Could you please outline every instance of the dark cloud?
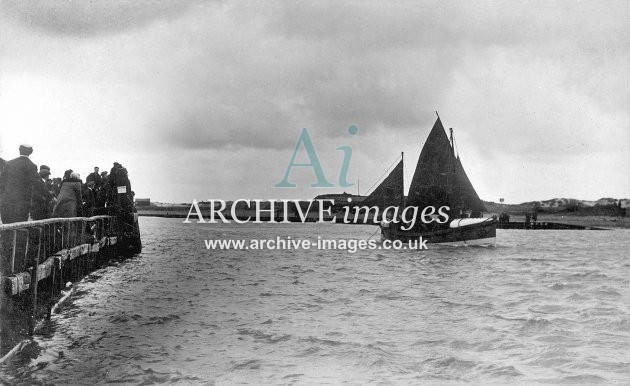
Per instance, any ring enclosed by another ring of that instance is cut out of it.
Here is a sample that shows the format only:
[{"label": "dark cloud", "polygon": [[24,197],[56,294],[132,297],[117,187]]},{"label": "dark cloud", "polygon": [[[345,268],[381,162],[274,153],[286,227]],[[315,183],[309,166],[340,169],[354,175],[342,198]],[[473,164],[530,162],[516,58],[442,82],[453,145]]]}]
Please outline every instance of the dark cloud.
[{"label": "dark cloud", "polygon": [[27,26],[45,31],[45,33],[74,36],[89,36],[118,33],[132,29],[139,29],[159,19],[171,19],[175,18],[199,1],[195,0],[162,1],[158,0],[146,0],[142,1],[126,0],[100,0],[82,1],[60,0],[44,0],[35,2],[14,0],[4,0],[0,5],[4,12]]},{"label": "dark cloud", "polygon": [[[275,29],[275,25],[283,23],[275,17],[281,10],[271,7],[255,17],[252,9],[235,7],[205,20],[198,27],[207,33],[197,37],[184,48],[173,46],[172,56],[180,59],[194,52],[195,60],[183,60],[174,73],[172,68],[162,69],[170,75],[168,95],[175,96],[157,116],[152,124],[161,139],[180,146],[219,148],[226,145],[268,148],[286,148],[294,145],[294,138],[283,133],[292,133],[304,126],[333,137],[344,136],[346,127],[353,123],[373,128],[406,129],[417,127],[417,122],[438,107],[443,87],[450,83],[451,71],[458,63],[456,50],[446,48],[437,56],[435,45],[395,48],[386,46],[384,38],[377,34],[361,38],[362,31],[357,28],[343,37],[348,40],[346,45],[336,40]],[[412,20],[400,20],[402,30],[413,25]],[[365,42],[371,38],[378,39],[381,43]],[[315,13],[314,18],[326,18]]]},{"label": "dark cloud", "polygon": [[[3,3],[0,27],[2,42],[3,93],[0,97],[9,114],[0,114],[0,123],[20,127],[28,117],[34,126],[65,134],[69,146],[80,148],[83,137],[71,133],[99,133],[101,142],[123,154],[134,153],[142,164],[160,161],[174,198],[183,184],[195,185],[195,178],[181,176],[190,166],[192,175],[213,173],[222,194],[232,192],[266,193],[274,197],[273,184],[282,176],[301,127],[307,127],[321,152],[327,175],[338,171],[340,159],[335,147],[348,144],[355,150],[349,178],[372,182],[400,151],[406,151],[409,173],[439,109],[446,127],[453,127],[468,173],[484,198],[491,198],[500,191],[511,197],[533,195],[530,199],[540,199],[530,185],[552,197],[552,190],[603,191],[610,181],[628,181],[620,174],[628,168],[630,81],[627,70],[630,49],[627,1],[597,2],[530,1],[522,4],[509,1],[466,2],[467,1],[305,1],[204,3],[178,2]],[[564,177],[578,172],[593,184],[580,186],[576,177]],[[361,134],[349,138],[346,127],[357,123]],[[314,196],[307,190],[311,175],[305,172],[303,197]],[[617,191],[627,191],[627,184],[616,184]],[[142,185],[150,189],[152,180],[147,178]],[[254,165],[257,171],[255,177],[248,174]],[[196,187],[202,194],[206,185]]]},{"label": "dark cloud", "polygon": [[[352,123],[371,128],[374,135],[383,135],[373,128],[390,131],[416,129],[432,112],[445,106],[445,96],[453,89],[457,74],[468,72],[466,82],[472,82],[468,100],[457,101],[468,106],[481,104],[490,92],[497,109],[509,107],[498,116],[513,114],[531,121],[525,141],[517,136],[507,137],[505,149],[522,146],[548,129],[535,113],[522,115],[517,98],[524,98],[528,104],[545,98],[545,91],[556,98],[572,97],[563,91],[573,87],[579,93],[602,93],[599,85],[576,80],[586,73],[600,74],[599,54],[618,43],[600,44],[602,35],[627,31],[627,27],[614,21],[601,26],[601,9],[591,2],[576,10],[559,3],[550,5],[542,1],[528,6],[504,2],[465,4],[453,2],[366,2],[294,2],[231,4],[196,27],[205,32],[184,49],[196,51],[196,61],[186,61],[173,76],[172,94],[178,97],[165,112],[170,118],[156,117],[161,137],[180,146],[219,148],[225,145],[268,148],[286,148],[294,145],[284,134],[305,126],[333,137],[343,136],[345,127]],[[609,68],[615,69],[628,50],[609,50]],[[517,60],[529,77],[521,84],[517,67],[502,64]],[[616,84],[620,96],[627,97],[628,89]],[[555,142],[566,134],[564,127],[557,136],[551,133]],[[547,106],[537,106],[539,115],[546,113]],[[612,101],[611,109],[620,108],[618,99]],[[173,56],[180,56],[179,48],[173,46]],[[490,141],[501,137],[488,133]],[[510,105],[502,104],[506,98],[514,102]],[[565,62],[567,57],[575,61],[575,65]],[[548,71],[554,71],[554,77],[546,77]],[[512,84],[518,85],[518,90],[509,89]],[[536,150],[536,142],[528,150]],[[540,88],[528,90],[534,84]]]}]

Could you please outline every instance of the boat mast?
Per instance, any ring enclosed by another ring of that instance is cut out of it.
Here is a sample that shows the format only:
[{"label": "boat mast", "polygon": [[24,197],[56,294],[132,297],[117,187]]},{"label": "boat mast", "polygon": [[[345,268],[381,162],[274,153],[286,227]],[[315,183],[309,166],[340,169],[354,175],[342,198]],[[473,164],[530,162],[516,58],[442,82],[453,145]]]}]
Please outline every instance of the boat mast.
[{"label": "boat mast", "polygon": [[452,151],[451,158],[451,172],[454,172],[455,166],[455,162],[454,162],[456,157],[455,152],[454,136],[453,131],[453,127],[449,128],[450,132],[450,139]]},{"label": "boat mast", "polygon": [[403,187],[402,192],[402,197],[403,207],[406,207],[406,197],[404,193],[405,192],[404,183],[405,164],[404,163],[404,152],[401,152],[401,161],[403,165],[402,176],[402,183]]},{"label": "boat mast", "polygon": [[[404,156],[404,152],[401,152],[401,161],[403,164],[403,199],[404,197],[404,175],[405,171]],[[404,199],[403,200],[404,202]]]},{"label": "boat mast", "polygon": [[[450,161],[450,169],[447,175],[447,187],[449,196],[453,197],[455,190],[452,184],[455,183],[455,172],[456,174],[455,167],[455,151],[454,140],[453,127],[449,128],[450,135],[451,149],[451,153],[449,157]],[[448,182],[449,176],[452,176],[452,180]]]}]

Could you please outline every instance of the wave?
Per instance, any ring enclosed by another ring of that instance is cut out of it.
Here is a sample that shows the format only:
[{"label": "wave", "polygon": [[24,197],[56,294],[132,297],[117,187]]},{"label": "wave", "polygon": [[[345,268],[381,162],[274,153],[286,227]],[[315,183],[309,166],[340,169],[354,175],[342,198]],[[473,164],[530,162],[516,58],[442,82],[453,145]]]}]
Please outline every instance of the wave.
[{"label": "wave", "polygon": [[267,333],[261,330],[251,329],[238,329],[237,332],[240,335],[248,336],[252,337],[254,341],[259,342],[273,344],[284,342],[290,340],[293,336],[289,334],[273,334]]},{"label": "wave", "polygon": [[242,370],[255,370],[260,369],[263,363],[261,360],[252,359],[250,360],[246,360],[242,361],[234,362],[233,363],[229,370],[231,371]]}]

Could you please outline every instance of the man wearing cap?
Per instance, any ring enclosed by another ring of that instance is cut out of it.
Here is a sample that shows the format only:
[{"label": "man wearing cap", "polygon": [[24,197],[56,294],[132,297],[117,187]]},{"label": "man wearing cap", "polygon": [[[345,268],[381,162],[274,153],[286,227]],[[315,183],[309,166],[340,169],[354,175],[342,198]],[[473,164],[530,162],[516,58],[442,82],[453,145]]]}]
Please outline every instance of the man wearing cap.
[{"label": "man wearing cap", "polygon": [[33,148],[28,145],[21,145],[19,148],[20,156],[10,161],[6,162],[4,170],[0,176],[0,218],[4,224],[18,222],[27,220],[29,214],[33,187],[42,180],[37,172],[37,166],[29,159],[29,155],[33,152]]},{"label": "man wearing cap", "polygon": [[38,183],[34,185],[31,204],[31,216],[33,220],[40,220],[50,218],[51,212],[51,202],[54,198],[54,196],[49,189],[47,181],[48,182],[51,172],[49,167],[41,164],[39,173],[40,179]]},{"label": "man wearing cap", "polygon": [[99,167],[94,167],[94,172],[88,175],[86,179],[86,183],[91,182],[89,181],[94,181],[96,187],[99,187],[101,184],[101,176],[99,173]]}]

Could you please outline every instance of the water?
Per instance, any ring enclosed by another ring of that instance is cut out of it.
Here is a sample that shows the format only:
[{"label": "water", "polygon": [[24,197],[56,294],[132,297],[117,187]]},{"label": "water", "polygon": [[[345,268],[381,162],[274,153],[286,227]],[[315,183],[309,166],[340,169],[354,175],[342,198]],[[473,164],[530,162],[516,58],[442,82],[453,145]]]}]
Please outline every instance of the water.
[{"label": "water", "polygon": [[37,336],[38,356],[3,367],[0,379],[14,383],[90,384],[103,383],[144,384],[161,383],[188,384],[229,384],[242,382],[257,384],[349,383],[446,384],[470,381],[477,383],[567,383],[630,382],[630,230],[602,231],[498,231],[498,248],[431,249],[427,251],[362,251],[352,254],[345,251],[234,251],[205,250],[204,238],[311,238],[321,237],[367,239],[376,229],[370,226],[304,224],[282,225],[183,225],[179,219],[141,218],[144,252],[136,258],[101,269],[76,286],[72,301],[46,326],[47,334]]}]

